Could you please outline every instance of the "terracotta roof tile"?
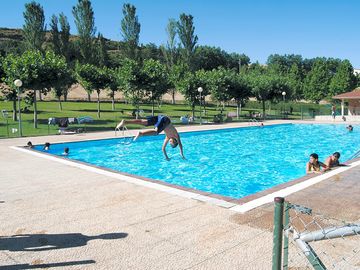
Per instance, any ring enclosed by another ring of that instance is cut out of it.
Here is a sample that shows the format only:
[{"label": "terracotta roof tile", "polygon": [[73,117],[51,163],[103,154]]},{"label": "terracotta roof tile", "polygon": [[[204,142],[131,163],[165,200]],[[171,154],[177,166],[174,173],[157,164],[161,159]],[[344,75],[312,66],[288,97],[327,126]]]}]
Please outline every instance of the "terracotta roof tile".
[{"label": "terracotta roof tile", "polygon": [[344,93],[334,96],[333,95],[333,99],[360,99],[360,88],[357,88],[353,90],[354,91]]}]

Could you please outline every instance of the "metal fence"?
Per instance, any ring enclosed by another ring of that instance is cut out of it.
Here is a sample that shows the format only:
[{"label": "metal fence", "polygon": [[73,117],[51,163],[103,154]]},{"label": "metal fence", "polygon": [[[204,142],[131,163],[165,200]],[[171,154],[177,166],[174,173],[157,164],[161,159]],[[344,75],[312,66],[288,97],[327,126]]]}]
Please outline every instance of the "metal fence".
[{"label": "metal fence", "polygon": [[350,221],[352,222],[335,219],[318,213],[314,213],[312,209],[287,202],[282,198],[275,198],[275,203],[274,226],[272,268],[274,270],[282,269],[287,270],[314,269],[319,270],[332,269],[347,270],[360,269],[360,220]]}]

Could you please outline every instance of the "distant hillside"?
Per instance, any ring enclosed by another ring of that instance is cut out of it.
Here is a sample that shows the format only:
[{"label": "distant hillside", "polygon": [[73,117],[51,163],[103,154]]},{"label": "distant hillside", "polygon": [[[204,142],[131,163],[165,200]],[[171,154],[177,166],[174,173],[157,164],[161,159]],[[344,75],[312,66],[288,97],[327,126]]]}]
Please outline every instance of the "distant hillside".
[{"label": "distant hillside", "polygon": [[[16,48],[21,48],[23,40],[24,40],[23,33],[22,29],[1,28],[0,26],[0,50],[7,52],[13,47],[16,51]],[[121,49],[123,46],[123,42],[115,41],[113,41],[109,39],[104,38],[105,40],[106,48],[108,51],[112,51]],[[45,47],[47,47],[51,41],[51,35],[49,31],[48,32],[47,30],[46,35]],[[71,35],[70,37],[70,41],[74,42],[78,39],[78,35]]]},{"label": "distant hillside", "polygon": [[3,40],[9,40],[22,41],[23,39],[23,34],[22,29],[14,29],[4,28],[0,28],[0,41]]}]

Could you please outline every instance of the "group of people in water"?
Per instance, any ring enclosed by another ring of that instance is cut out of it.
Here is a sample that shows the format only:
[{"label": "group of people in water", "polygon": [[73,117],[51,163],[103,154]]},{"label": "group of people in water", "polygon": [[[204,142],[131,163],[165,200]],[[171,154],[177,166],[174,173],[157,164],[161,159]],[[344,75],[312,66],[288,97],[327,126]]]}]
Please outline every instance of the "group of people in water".
[{"label": "group of people in water", "polygon": [[324,163],[320,161],[319,162],[319,158],[318,154],[314,153],[310,154],[309,162],[307,162],[306,167],[306,172],[307,174],[312,173],[322,173],[327,171],[331,169],[332,168],[339,166],[347,166],[345,165],[340,163],[339,158],[340,160],[340,153],[338,152],[334,152],[331,156],[327,157],[327,158]]},{"label": "group of people in water", "polygon": [[[319,161],[319,157],[318,154],[314,153],[310,154],[309,162],[307,162],[306,167],[306,172],[307,174],[312,173],[322,173],[327,171],[334,167],[339,166],[347,166],[344,164],[340,164],[339,160],[340,158],[340,153],[338,152],[334,152],[331,156],[327,157],[324,163]],[[349,132],[353,132],[353,126],[349,124],[346,128]]]},{"label": "group of people in water", "polygon": [[[52,145],[48,142],[46,142],[43,147],[44,152],[45,151],[49,151],[50,149],[50,145]],[[68,156],[69,155],[69,151],[70,151],[69,147],[65,147],[64,150],[65,151],[61,154],[64,156]],[[27,146],[25,147],[30,148],[34,148],[34,146],[31,141],[28,141]]]}]

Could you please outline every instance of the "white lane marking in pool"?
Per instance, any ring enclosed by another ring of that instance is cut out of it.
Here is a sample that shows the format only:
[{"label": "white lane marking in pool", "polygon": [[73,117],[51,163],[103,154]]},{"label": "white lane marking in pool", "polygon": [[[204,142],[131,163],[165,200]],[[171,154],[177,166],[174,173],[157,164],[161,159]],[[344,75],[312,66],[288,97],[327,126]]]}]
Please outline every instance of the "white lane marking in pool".
[{"label": "white lane marking in pool", "polygon": [[360,161],[357,161],[345,167],[340,167],[335,170],[326,173],[297,184],[291,186],[270,194],[264,196],[246,203],[232,207],[229,209],[237,212],[244,213],[255,208],[268,203],[273,202],[275,197],[284,197],[313,185],[340,173],[348,170],[356,166],[360,165]]},{"label": "white lane marking in pool", "polygon": [[15,146],[10,146],[10,148],[19,151],[50,160],[82,169],[99,174],[114,178],[130,183],[142,186],[151,188],[168,193],[179,196],[213,204],[226,208],[231,208],[237,204],[232,203],[222,200],[206,196],[201,195],[197,193],[182,190],[164,185],[151,182],[128,176],[98,168],[92,166],[79,163],[69,160],[62,158],[41,153],[42,152],[30,151],[30,150]]}]

